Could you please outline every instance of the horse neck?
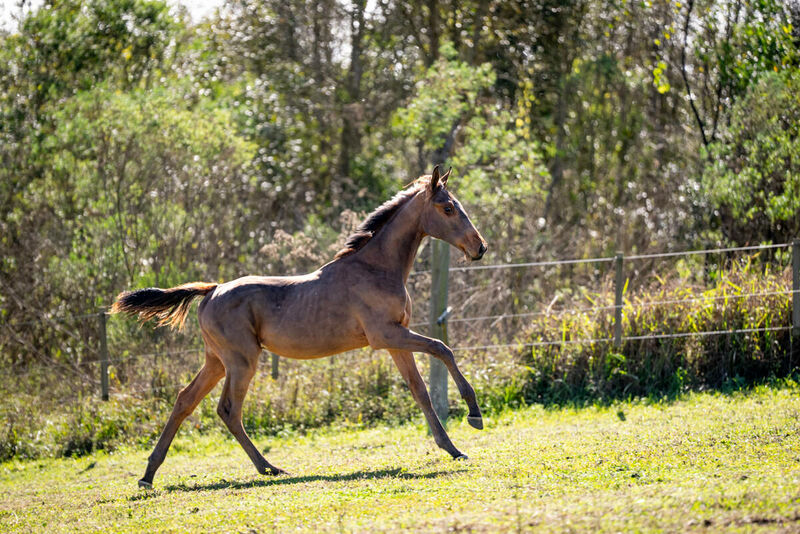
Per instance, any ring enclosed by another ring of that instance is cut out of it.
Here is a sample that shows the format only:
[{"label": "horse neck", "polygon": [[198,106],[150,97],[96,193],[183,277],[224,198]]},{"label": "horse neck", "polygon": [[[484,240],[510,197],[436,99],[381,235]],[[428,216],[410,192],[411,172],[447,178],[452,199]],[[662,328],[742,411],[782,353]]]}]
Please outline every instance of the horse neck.
[{"label": "horse neck", "polygon": [[361,259],[386,271],[400,274],[404,282],[407,280],[420,244],[424,234],[421,228],[420,219],[424,202],[424,195],[418,194],[413,197],[403,206],[399,210],[375,236],[371,238],[357,254]]}]

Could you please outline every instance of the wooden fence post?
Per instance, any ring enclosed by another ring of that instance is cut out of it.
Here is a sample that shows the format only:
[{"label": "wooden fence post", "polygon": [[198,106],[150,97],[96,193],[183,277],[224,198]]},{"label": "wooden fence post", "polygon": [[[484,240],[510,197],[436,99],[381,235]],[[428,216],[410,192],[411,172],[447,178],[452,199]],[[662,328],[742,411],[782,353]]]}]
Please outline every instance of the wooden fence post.
[{"label": "wooden fence post", "polygon": [[792,333],[795,336],[800,335],[800,239],[795,239],[792,243],[792,304],[792,324],[793,328]]},{"label": "wooden fence post", "polygon": [[[435,239],[431,239],[431,248],[432,256],[431,265],[432,269],[430,311],[429,323],[430,327],[430,335],[447,343],[446,334],[446,328],[444,324],[439,324],[437,320],[447,310],[448,292],[448,282],[450,247],[448,243]],[[442,361],[430,355],[430,366],[429,383],[431,400],[435,411],[442,423],[446,422],[448,415],[448,372]]]},{"label": "wooden fence post", "polygon": [[273,380],[277,380],[279,375],[279,355],[272,353],[270,353],[271,357],[271,376]]},{"label": "wooden fence post", "polygon": [[614,346],[617,348],[621,347],[622,337],[622,317],[623,295],[623,286],[624,282],[623,277],[623,254],[618,252],[615,258],[615,281],[614,285],[615,295],[615,310],[614,333]]},{"label": "wooden fence post", "polygon": [[109,378],[108,374],[109,358],[107,344],[106,313],[104,309],[99,315],[100,325],[100,372],[101,394],[101,398],[104,402],[109,400]]}]

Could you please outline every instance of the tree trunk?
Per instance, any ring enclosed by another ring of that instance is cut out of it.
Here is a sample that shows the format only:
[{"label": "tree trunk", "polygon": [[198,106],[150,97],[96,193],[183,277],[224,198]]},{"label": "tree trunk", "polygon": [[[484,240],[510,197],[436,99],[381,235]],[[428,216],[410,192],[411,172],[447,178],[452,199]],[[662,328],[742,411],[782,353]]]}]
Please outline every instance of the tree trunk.
[{"label": "tree trunk", "polygon": [[363,73],[362,52],[363,48],[365,0],[355,0],[350,14],[351,32],[351,45],[350,64],[345,82],[346,96],[343,104],[341,142],[339,164],[339,174],[343,177],[348,177],[352,169],[352,158],[360,152],[362,135],[361,124],[363,110],[361,103],[361,85]]}]

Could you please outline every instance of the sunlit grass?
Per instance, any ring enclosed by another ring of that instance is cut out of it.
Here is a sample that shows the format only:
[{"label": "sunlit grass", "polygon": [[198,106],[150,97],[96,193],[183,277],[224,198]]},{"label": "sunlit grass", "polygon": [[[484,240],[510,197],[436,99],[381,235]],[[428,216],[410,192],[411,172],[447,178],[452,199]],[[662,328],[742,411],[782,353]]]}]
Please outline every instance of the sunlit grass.
[{"label": "sunlit grass", "polygon": [[149,453],[125,448],[111,454],[100,452],[82,458],[7,462],[0,467],[0,530],[11,532],[52,531],[310,531],[491,531],[542,530],[641,531],[702,529],[750,531],[757,526],[796,530],[800,520],[800,386],[792,382],[735,394],[691,394],[673,402],[634,402],[575,409],[530,408],[505,412],[487,420],[486,430],[479,432],[456,420],[449,427],[454,442],[471,457],[468,462],[456,462],[436,448],[420,423],[363,430],[323,430],[300,435],[256,439],[270,461],[292,473],[276,478],[258,476],[244,453],[230,437],[213,432],[202,436],[180,434],[155,480],[156,490],[148,492],[135,488]]}]

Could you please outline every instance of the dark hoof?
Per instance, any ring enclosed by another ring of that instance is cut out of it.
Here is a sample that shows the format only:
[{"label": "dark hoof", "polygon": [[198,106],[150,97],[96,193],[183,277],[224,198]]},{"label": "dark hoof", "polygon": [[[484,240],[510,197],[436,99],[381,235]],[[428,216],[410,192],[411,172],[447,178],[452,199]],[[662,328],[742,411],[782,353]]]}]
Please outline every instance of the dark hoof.
[{"label": "dark hoof", "polygon": [[465,461],[469,459],[468,456],[462,453],[461,455],[454,458],[454,460],[459,461]]},{"label": "dark hoof", "polygon": [[141,488],[148,490],[152,490],[153,486],[152,482],[149,482],[141,478],[138,482],[138,486]]},{"label": "dark hoof", "polygon": [[270,465],[262,469],[259,469],[259,473],[262,475],[269,475],[273,476],[284,475],[288,475],[288,472],[280,468]]},{"label": "dark hoof", "polygon": [[469,425],[476,429],[480,430],[483,429],[483,424],[482,417],[480,416],[468,416],[467,419]]}]

